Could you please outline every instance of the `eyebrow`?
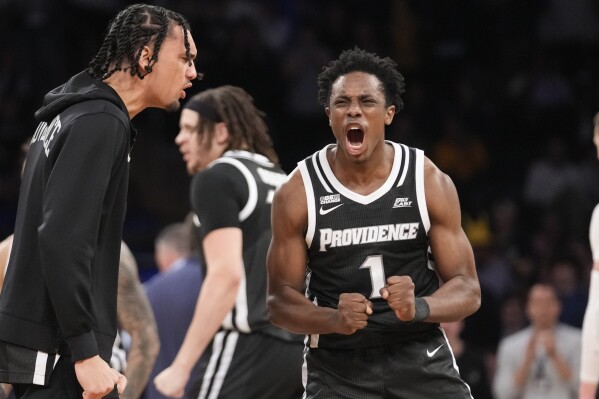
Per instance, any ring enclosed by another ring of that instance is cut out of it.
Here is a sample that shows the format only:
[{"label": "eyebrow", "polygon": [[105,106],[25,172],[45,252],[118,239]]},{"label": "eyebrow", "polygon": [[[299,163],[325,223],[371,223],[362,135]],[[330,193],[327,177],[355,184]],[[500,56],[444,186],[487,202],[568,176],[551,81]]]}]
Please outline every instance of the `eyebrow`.
[{"label": "eyebrow", "polygon": [[[358,96],[357,95],[358,99],[363,100],[369,98],[375,98],[376,96],[372,94],[362,94]],[[350,97],[350,96],[344,93],[343,94],[339,94],[336,98],[349,99]]]}]

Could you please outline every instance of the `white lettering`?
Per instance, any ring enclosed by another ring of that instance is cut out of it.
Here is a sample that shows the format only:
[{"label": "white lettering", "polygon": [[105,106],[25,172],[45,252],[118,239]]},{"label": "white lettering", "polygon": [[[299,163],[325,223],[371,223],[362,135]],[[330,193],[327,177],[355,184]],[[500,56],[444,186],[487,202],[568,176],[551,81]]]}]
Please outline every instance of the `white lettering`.
[{"label": "white lettering", "polygon": [[43,141],[43,145],[45,152],[46,156],[48,156],[50,150],[51,144],[57,134],[60,132],[61,126],[60,116],[58,114],[51,122],[49,125],[45,122],[41,122],[36,129],[33,135],[31,140],[31,144],[32,144],[38,141]]},{"label": "white lettering", "polygon": [[372,227],[368,227],[368,233],[366,241],[368,243],[378,242],[378,227],[376,226],[370,226]]},{"label": "white lettering", "polygon": [[332,235],[332,229],[328,228],[326,229],[321,229],[320,232],[320,250],[321,252],[325,252],[326,250],[325,246],[330,244],[331,243]]},{"label": "white lettering", "polygon": [[341,247],[379,242],[396,241],[411,240],[416,239],[419,231],[419,223],[402,223],[398,224],[392,224],[353,228],[340,230],[324,229],[320,229],[320,252],[326,252],[328,247]]},{"label": "white lettering", "polygon": [[336,203],[341,201],[340,194],[334,194],[332,195],[321,196],[320,199],[320,204],[322,205],[332,203]]},{"label": "white lettering", "polygon": [[286,181],[287,175],[281,173],[275,172],[261,168],[257,168],[257,172],[263,182],[271,186],[277,187]]}]

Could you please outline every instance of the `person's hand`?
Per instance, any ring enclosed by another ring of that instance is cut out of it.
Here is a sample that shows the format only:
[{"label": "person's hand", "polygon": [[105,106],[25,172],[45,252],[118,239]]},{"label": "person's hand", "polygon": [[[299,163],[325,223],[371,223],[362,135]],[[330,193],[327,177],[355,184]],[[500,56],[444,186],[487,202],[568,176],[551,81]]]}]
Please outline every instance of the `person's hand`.
[{"label": "person's hand", "polygon": [[526,348],[524,359],[526,361],[531,364],[536,355],[537,347],[537,334],[535,331],[531,336],[527,345]]},{"label": "person's hand", "polygon": [[405,322],[410,322],[414,320],[415,316],[415,297],[414,290],[415,286],[410,276],[392,276],[387,279],[387,284],[380,291],[381,296],[386,300],[390,308],[394,311],[397,318]]},{"label": "person's hand", "polygon": [[179,369],[173,364],[157,375],[154,379],[154,384],[157,390],[164,395],[171,398],[181,398],[185,392],[185,387],[189,379],[189,373]]},{"label": "person's hand", "polygon": [[545,330],[538,333],[537,337],[539,344],[543,346],[548,356],[551,357],[555,356],[556,352],[555,337],[553,330]]},{"label": "person's hand", "polygon": [[344,293],[340,295],[337,310],[337,332],[341,334],[350,335],[356,332],[357,330],[365,328],[367,325],[368,316],[372,313],[372,303],[367,298],[360,294],[356,293]]},{"label": "person's hand", "polygon": [[112,392],[116,386],[119,396],[123,392],[127,384],[126,377],[110,367],[103,359],[97,355],[90,358],[75,362],[74,368],[78,382],[83,387],[83,399],[100,399]]}]

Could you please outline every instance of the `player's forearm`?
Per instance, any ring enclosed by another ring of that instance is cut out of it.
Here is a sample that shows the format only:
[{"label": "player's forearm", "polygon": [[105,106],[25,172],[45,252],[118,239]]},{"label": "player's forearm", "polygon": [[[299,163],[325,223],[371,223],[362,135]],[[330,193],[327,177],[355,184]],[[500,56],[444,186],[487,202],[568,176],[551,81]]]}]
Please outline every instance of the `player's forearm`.
[{"label": "player's forearm", "polygon": [[461,276],[457,276],[447,281],[434,293],[426,299],[429,305],[430,311],[429,317],[425,320],[428,322],[450,322],[460,320],[474,313],[480,307],[481,299],[480,287],[477,280]]},{"label": "player's forearm", "polygon": [[125,374],[128,380],[127,386],[120,399],[137,399],[141,396],[146,386],[159,350],[159,342],[155,323],[152,323],[136,335],[132,335],[132,340],[133,344],[127,358],[127,368]]},{"label": "player's forearm", "polygon": [[220,327],[227,314],[231,311],[234,305],[239,288],[240,280],[227,276],[216,274],[211,274],[209,272],[203,284],[195,309],[192,321],[188,329],[182,345],[173,363],[173,366],[190,374],[192,369]]},{"label": "player's forearm", "polygon": [[336,318],[337,310],[335,309],[318,306],[309,301],[305,296],[289,287],[284,287],[275,294],[271,294],[268,298],[267,303],[268,312],[270,321],[275,325],[279,327],[298,334],[324,334],[336,332]]},{"label": "player's forearm", "polygon": [[526,383],[530,369],[530,365],[526,360],[516,371],[514,375],[514,384],[515,388],[519,391],[521,391]]}]

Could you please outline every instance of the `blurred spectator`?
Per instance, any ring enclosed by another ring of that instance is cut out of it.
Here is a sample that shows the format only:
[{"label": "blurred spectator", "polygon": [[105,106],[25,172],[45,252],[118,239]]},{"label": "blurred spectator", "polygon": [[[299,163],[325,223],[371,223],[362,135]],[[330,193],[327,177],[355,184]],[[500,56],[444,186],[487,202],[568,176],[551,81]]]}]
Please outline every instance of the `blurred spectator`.
[{"label": "blurred spectator", "polygon": [[192,218],[188,217],[185,223],[177,223],[169,225],[162,230],[158,235],[155,242],[155,257],[159,273],[145,283],[146,291],[155,316],[161,346],[145,392],[145,399],[162,399],[167,397],[159,393],[152,382],[157,374],[171,364],[175,357],[182,343],[192,318],[203,278],[198,259],[192,254],[191,246],[197,233],[193,226]]},{"label": "blurred spectator", "polygon": [[530,326],[503,339],[499,346],[494,384],[495,399],[571,399],[577,398],[581,335],[580,330],[558,322],[561,307],[556,291],[552,286],[544,284],[536,284],[530,289],[526,308]]}]

